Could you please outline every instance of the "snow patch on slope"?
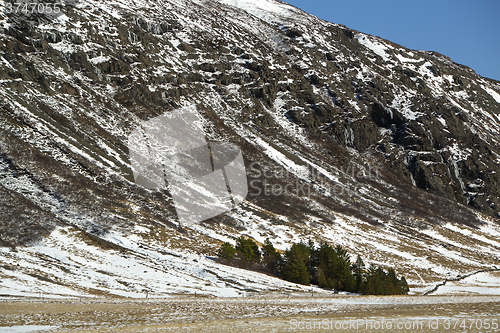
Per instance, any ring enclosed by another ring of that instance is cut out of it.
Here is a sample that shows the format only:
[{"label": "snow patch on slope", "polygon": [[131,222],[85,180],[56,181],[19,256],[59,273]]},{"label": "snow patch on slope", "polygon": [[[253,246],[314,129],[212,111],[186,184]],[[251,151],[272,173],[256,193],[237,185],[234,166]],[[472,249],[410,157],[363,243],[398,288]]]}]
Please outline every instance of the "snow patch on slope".
[{"label": "snow patch on slope", "polygon": [[446,285],[439,287],[437,291],[434,294],[438,295],[443,294],[479,294],[500,295],[500,272],[482,272],[468,277],[460,281],[447,282]]},{"label": "snow patch on slope", "polygon": [[297,164],[282,153],[277,150],[270,145],[258,136],[255,140],[256,143],[263,148],[264,153],[273,160],[277,162],[283,166],[286,170],[294,174],[298,177],[305,179],[309,176],[309,171],[307,167],[302,165]]},{"label": "snow patch on slope", "polygon": [[220,264],[204,256],[186,252],[174,252],[146,247],[136,242],[141,239],[135,235],[124,236],[114,233],[105,237],[112,243],[122,246],[125,250],[110,249],[106,250],[94,246],[81,237],[81,232],[69,227],[55,229],[50,236],[35,246],[12,251],[0,247],[0,258],[4,266],[0,267],[0,294],[24,296],[37,296],[41,293],[70,297],[86,295],[89,290],[96,290],[102,293],[126,297],[143,297],[147,290],[152,297],[162,297],[172,294],[202,294],[229,297],[243,296],[246,290],[262,291],[267,290],[307,290],[307,286],[297,286],[292,283],[262,274]]},{"label": "snow patch on slope", "polygon": [[277,18],[295,18],[302,16],[304,13],[290,5],[271,0],[215,0],[217,1],[243,10],[269,23],[276,22]]},{"label": "snow patch on slope", "polygon": [[482,86],[483,89],[490,95],[494,98],[497,103],[500,103],[500,94],[494,90],[488,87]]},{"label": "snow patch on slope", "polygon": [[370,49],[376,54],[383,58],[383,60],[387,62],[390,58],[390,56],[385,52],[387,51],[389,47],[379,42],[373,37],[364,34],[358,33],[360,34],[356,34],[354,38],[357,39],[360,44]]}]

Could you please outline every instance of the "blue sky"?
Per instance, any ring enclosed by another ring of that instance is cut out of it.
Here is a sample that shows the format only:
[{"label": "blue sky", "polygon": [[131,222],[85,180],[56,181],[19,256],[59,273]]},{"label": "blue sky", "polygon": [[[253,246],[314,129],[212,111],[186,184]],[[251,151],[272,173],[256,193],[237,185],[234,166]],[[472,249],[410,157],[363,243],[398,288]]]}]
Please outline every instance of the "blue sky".
[{"label": "blue sky", "polygon": [[411,49],[436,51],[450,57],[453,61],[468,66],[483,76],[500,80],[500,0],[425,0],[417,1],[395,0],[356,0],[352,1],[324,0],[284,0],[287,2],[325,20],[336,23],[343,24],[350,28],[366,33],[384,38]]}]

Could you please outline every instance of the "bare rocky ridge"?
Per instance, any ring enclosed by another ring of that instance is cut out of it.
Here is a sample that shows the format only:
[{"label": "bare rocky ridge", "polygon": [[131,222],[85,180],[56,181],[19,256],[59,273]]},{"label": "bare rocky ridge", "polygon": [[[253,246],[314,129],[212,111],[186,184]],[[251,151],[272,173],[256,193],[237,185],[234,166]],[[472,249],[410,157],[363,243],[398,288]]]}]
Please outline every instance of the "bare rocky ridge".
[{"label": "bare rocky ridge", "polygon": [[[246,233],[259,241],[271,237],[281,249],[291,242],[311,238],[345,243],[348,248],[371,252],[370,259],[391,264],[380,248],[370,249],[357,230],[344,228],[343,220],[355,221],[356,228],[399,238],[393,244],[406,244],[401,253],[412,253],[427,245],[426,257],[451,270],[455,260],[444,263],[433,257],[447,242],[424,233],[452,223],[474,230],[489,223],[498,224],[500,201],[500,82],[487,79],[435,52],[409,50],[388,41],[318,19],[280,1],[241,1],[236,8],[229,0],[144,2],[141,6],[126,0],[112,4],[78,3],[57,20],[36,26],[17,17],[15,24],[4,22],[1,33],[0,92],[0,246],[33,245],[57,227],[69,226],[93,237],[105,239],[111,232],[131,233],[138,224],[150,229],[143,242],[213,253],[220,241]],[[249,173],[248,182],[254,185],[241,208],[204,222],[195,230],[179,225],[168,191],[147,190],[134,183],[125,140],[139,123],[179,107],[194,104],[204,115],[208,140],[233,142],[241,147]],[[482,259],[499,249],[493,233],[488,250],[472,248],[475,240],[446,235],[465,246],[451,245],[453,251],[474,261],[465,265],[455,262],[461,270],[472,264],[476,271],[499,260],[496,256]],[[271,196],[264,192],[264,181],[284,189],[288,183],[298,190]],[[161,230],[183,240],[175,245],[161,235]],[[266,179],[262,172],[249,172],[254,169],[278,171]],[[402,270],[410,271],[420,264],[402,264]],[[339,236],[347,230],[351,230],[353,238]],[[199,236],[207,240],[199,245]]]}]

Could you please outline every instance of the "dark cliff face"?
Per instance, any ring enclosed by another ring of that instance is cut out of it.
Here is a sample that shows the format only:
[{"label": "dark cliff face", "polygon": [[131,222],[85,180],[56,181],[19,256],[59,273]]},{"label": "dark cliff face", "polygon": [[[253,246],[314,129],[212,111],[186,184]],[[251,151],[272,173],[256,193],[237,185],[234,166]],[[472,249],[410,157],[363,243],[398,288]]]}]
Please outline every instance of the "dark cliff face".
[{"label": "dark cliff face", "polygon": [[[285,224],[277,216],[285,216],[288,222],[300,224],[310,215],[327,224],[335,213],[354,216],[376,225],[389,221],[418,228],[417,220],[478,224],[476,210],[498,218],[500,203],[500,147],[498,143],[500,118],[500,83],[483,77],[437,53],[413,50],[318,19],[276,1],[277,12],[253,9],[248,12],[217,2],[167,1],[145,7],[69,7],[63,17],[43,25],[31,25],[20,16],[11,26],[5,25],[1,35],[0,90],[0,204],[1,242],[13,245],[26,244],[49,232],[54,225],[70,224],[98,236],[110,228],[126,228],[135,223],[160,224],[189,234],[177,221],[168,192],[146,190],[133,182],[126,139],[137,124],[184,105],[195,104],[207,121],[207,137],[216,141],[235,141],[242,149],[247,165],[283,171],[272,177],[273,184],[300,184],[309,190],[272,195],[250,190],[248,202],[261,208],[262,218]],[[226,214],[203,223],[207,228],[220,223],[236,230],[251,228],[233,214]],[[248,174],[249,182],[261,178]]]}]

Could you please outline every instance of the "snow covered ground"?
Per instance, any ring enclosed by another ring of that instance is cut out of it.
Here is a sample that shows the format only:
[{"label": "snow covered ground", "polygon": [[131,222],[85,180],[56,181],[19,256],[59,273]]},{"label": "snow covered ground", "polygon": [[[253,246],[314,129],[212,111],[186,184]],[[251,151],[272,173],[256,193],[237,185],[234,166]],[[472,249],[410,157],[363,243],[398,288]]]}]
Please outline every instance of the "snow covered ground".
[{"label": "snow covered ground", "polygon": [[477,294],[500,295],[500,272],[484,272],[472,275],[460,281],[449,281],[444,285],[439,287],[433,294],[439,295],[448,294]]},{"label": "snow covered ground", "polygon": [[0,247],[1,268],[0,294],[16,296],[47,297],[79,297],[93,293],[135,298],[152,297],[163,297],[175,294],[215,295],[225,297],[242,297],[248,292],[266,291],[270,290],[297,291],[311,289],[304,286],[300,286],[269,276],[220,264],[207,257],[192,253],[145,248],[137,236],[125,237],[111,234],[108,239],[122,248],[105,250],[88,244],[77,236],[81,233],[71,228],[59,228],[47,239],[32,247],[18,249],[14,251]]}]

